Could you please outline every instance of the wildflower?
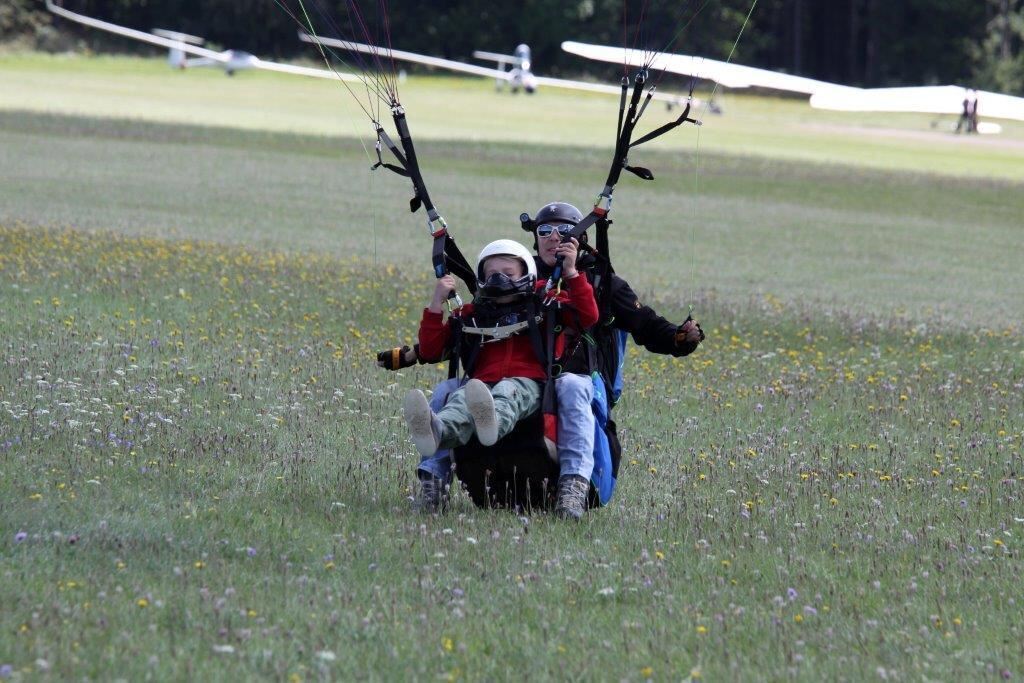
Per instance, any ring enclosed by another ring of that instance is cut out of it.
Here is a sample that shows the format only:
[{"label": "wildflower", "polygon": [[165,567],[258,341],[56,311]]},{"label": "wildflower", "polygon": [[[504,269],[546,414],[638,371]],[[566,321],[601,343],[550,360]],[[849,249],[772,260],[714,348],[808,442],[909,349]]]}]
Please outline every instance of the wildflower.
[{"label": "wildflower", "polygon": [[27,539],[27,533],[23,531],[20,531],[15,534],[14,539],[14,543],[20,543]]},{"label": "wildflower", "polygon": [[793,588],[791,587],[787,589],[787,597],[790,602],[794,601],[798,596],[798,592]]},{"label": "wildflower", "polygon": [[447,652],[452,652],[454,649],[454,641],[449,637],[445,637],[442,642],[443,649]]},{"label": "wildflower", "polygon": [[200,570],[204,569],[206,565],[204,564],[206,563],[201,560],[197,560],[193,565],[195,569]]},{"label": "wildflower", "polygon": [[640,674],[645,678],[650,678],[653,674],[653,668],[649,666],[646,666],[640,669]]},{"label": "wildflower", "polygon": [[145,608],[149,606],[149,602],[146,598],[142,597],[144,598],[140,598],[136,601],[136,605],[140,608]]},{"label": "wildflower", "polygon": [[246,552],[247,556],[251,558],[256,556],[257,552],[256,548],[249,546],[251,547],[247,547]]},{"label": "wildflower", "polygon": [[11,677],[13,674],[13,666],[9,664],[5,664],[0,667],[0,679],[5,679]]},{"label": "wildflower", "polygon": [[706,634],[708,631],[707,627],[703,625],[698,625],[696,628],[696,632],[701,635]]}]

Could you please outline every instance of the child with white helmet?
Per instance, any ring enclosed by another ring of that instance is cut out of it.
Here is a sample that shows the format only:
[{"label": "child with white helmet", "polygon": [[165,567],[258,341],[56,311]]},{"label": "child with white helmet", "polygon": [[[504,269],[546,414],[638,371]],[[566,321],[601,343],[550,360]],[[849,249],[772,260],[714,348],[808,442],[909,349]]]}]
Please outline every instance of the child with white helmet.
[{"label": "child with white helmet", "polygon": [[[498,310],[500,315],[493,328],[506,330],[508,334],[496,333],[486,339],[476,339],[472,363],[465,371],[471,379],[461,388],[452,393],[444,407],[434,414],[421,390],[412,390],[405,396],[404,411],[413,442],[422,456],[429,456],[440,448],[452,448],[467,443],[475,433],[482,445],[491,446],[511,431],[519,421],[541,408],[542,384],[549,379],[520,312],[545,288],[545,281],[538,281],[533,256],[524,246],[512,240],[498,240],[487,245],[480,253],[477,263],[478,292],[474,301],[453,312],[446,322],[443,318],[443,305],[456,284],[451,274],[437,280],[431,304],[424,310],[419,329],[419,355],[426,360],[437,360],[449,353],[458,327],[485,334],[492,321],[483,326],[476,317]],[[570,241],[560,246],[565,265],[561,288],[548,291],[565,308],[571,308],[576,315],[561,316],[562,331],[554,337],[554,357],[560,357],[564,346],[564,328],[575,325],[581,332],[598,321],[598,311],[592,288],[586,277],[579,277],[575,267],[577,246]],[[545,315],[555,314],[556,306],[544,306]]]}]

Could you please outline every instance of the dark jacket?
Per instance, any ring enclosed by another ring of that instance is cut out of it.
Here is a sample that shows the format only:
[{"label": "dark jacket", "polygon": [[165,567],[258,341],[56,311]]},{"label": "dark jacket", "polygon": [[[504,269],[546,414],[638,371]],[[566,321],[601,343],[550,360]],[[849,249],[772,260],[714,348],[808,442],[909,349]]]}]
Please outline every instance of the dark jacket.
[{"label": "dark jacket", "polygon": [[[690,354],[697,348],[698,343],[676,344],[676,336],[679,326],[659,315],[650,307],[641,303],[628,283],[613,273],[610,280],[610,290],[607,294],[607,312],[601,311],[602,319],[593,333],[598,342],[596,350],[598,367],[609,381],[613,378],[618,364],[617,349],[612,353],[602,339],[607,333],[607,319],[611,321],[610,327],[631,334],[635,343],[654,353],[678,357]],[[575,350],[571,359],[563,360],[563,371],[589,373],[592,364],[591,358],[585,344],[580,344]],[[592,282],[598,265],[597,260],[592,256],[584,254],[577,259],[577,269]],[[549,278],[552,269],[544,264],[540,257],[535,257],[539,278]],[[602,303],[599,292],[598,304],[601,309]]]}]

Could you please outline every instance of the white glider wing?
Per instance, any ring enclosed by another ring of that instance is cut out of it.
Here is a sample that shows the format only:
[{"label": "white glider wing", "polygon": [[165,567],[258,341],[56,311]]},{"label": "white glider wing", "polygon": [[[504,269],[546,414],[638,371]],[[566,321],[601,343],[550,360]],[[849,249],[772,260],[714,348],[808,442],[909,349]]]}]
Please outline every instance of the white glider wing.
[{"label": "white glider wing", "polygon": [[[940,114],[960,114],[963,109],[963,102],[966,96],[966,89],[956,86],[923,86],[870,89],[853,88],[824,91],[811,95],[810,104],[815,108],[832,110],[870,112],[910,112]],[[977,112],[980,117],[1011,119],[1024,121],[1024,98],[985,91],[976,91],[978,105]]]},{"label": "white glider wing", "polygon": [[[542,77],[536,77],[537,86],[551,87],[616,95],[621,95],[621,86],[615,85]],[[668,93],[655,90],[652,99],[660,101],[664,101],[674,105],[684,105],[688,96]],[[699,106],[700,102],[694,98],[692,106]]]},{"label": "white glider wing", "polygon": [[299,37],[302,41],[360,53],[373,55],[384,62],[396,59],[483,77],[496,78],[507,80],[511,79],[510,73],[496,69],[463,63],[461,62],[382,47],[318,36],[314,36],[304,32],[300,32]]},{"label": "white glider wing", "polygon": [[266,61],[255,57],[249,65],[253,68],[280,73],[312,77],[323,78],[333,80],[351,82],[361,82],[360,78],[352,74],[325,69],[314,68]]},{"label": "white glider wing", "polygon": [[[80,24],[144,42],[193,55],[198,58],[185,61],[186,66],[218,65],[224,67],[231,67],[236,58],[232,56],[232,51],[216,52],[187,42],[166,37],[168,35],[185,35],[158,29],[164,35],[156,35],[110,23],[72,12],[56,5],[52,0],[46,0],[47,9],[57,15]],[[265,61],[252,57],[240,64],[240,68],[254,68],[276,72],[346,81],[360,81],[356,76],[327,70],[296,66]]]},{"label": "white glider wing", "polygon": [[121,26],[72,12],[56,5],[52,0],[46,0],[46,6],[48,10],[57,15],[72,21],[94,28],[155,45],[184,52],[208,59],[218,63],[224,63],[228,61],[228,57],[218,52],[184,42]]},{"label": "white glider wing", "polygon": [[[501,79],[510,81],[514,78],[512,72],[475,65],[393,49],[312,35],[300,31],[299,36],[301,41],[373,55],[384,62],[392,58],[478,76]],[[537,86],[560,88],[617,95],[621,92],[620,86],[544,77],[535,77]],[[655,92],[654,99],[677,104],[685,102],[686,96]],[[505,58],[511,61],[519,58],[491,53],[473,53],[478,57],[482,54]]]},{"label": "white glider wing", "polygon": [[725,87],[732,88],[756,87],[808,94],[834,88],[845,87],[833,83],[699,57],[678,54],[660,53],[653,54],[645,51],[565,41],[562,45],[563,50],[589,59],[641,67],[649,64],[651,69],[714,81]]},{"label": "white glider wing", "polygon": [[507,55],[491,52],[478,50],[473,52],[473,57],[479,59],[493,61],[502,64],[509,64],[519,66],[523,63],[520,57],[512,55]]}]

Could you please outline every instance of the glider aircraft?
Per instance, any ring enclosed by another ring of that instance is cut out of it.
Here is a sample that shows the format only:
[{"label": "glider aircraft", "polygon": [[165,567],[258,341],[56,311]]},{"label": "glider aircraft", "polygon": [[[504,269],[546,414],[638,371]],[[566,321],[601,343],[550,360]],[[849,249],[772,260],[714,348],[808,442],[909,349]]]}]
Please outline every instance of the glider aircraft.
[{"label": "glider aircraft", "polygon": [[[660,53],[652,57],[650,52],[566,41],[561,44],[565,51],[593,60],[637,66],[649,63],[651,68],[713,81],[727,88],[763,88],[809,95],[811,107],[828,110],[871,112],[908,112],[957,115],[963,111],[965,89],[957,86],[933,86],[866,89],[687,55]],[[983,117],[1024,120],[1024,98],[977,90],[978,114]],[[1001,125],[991,122],[980,122],[976,128],[979,133],[1000,133]]]},{"label": "glider aircraft", "polygon": [[[498,63],[498,68],[477,65],[389,48],[314,35],[300,30],[299,36],[302,41],[323,46],[411,62],[477,76],[493,78],[499,83],[508,83],[512,92],[517,92],[520,87],[531,94],[541,87],[561,88],[609,94],[617,96],[621,95],[621,86],[537,76],[531,71],[530,49],[525,43],[518,46],[515,55],[504,55],[496,53],[476,51],[473,56],[482,59],[491,59]],[[669,106],[682,105],[689,101],[694,107],[700,104],[685,95],[655,92],[652,99],[666,102]],[[505,70],[505,64],[512,64],[512,70]]]},{"label": "glider aircraft", "polygon": [[[331,70],[305,67],[266,61],[244,51],[230,50],[219,52],[201,47],[202,39],[188,34],[155,28],[151,34],[96,19],[64,9],[50,0],[46,0],[47,9],[58,16],[87,26],[169,49],[168,60],[173,67],[182,69],[197,66],[215,66],[223,69],[228,76],[245,69],[255,69],[342,81],[359,82],[356,76]],[[191,59],[185,55],[194,55]]]}]

